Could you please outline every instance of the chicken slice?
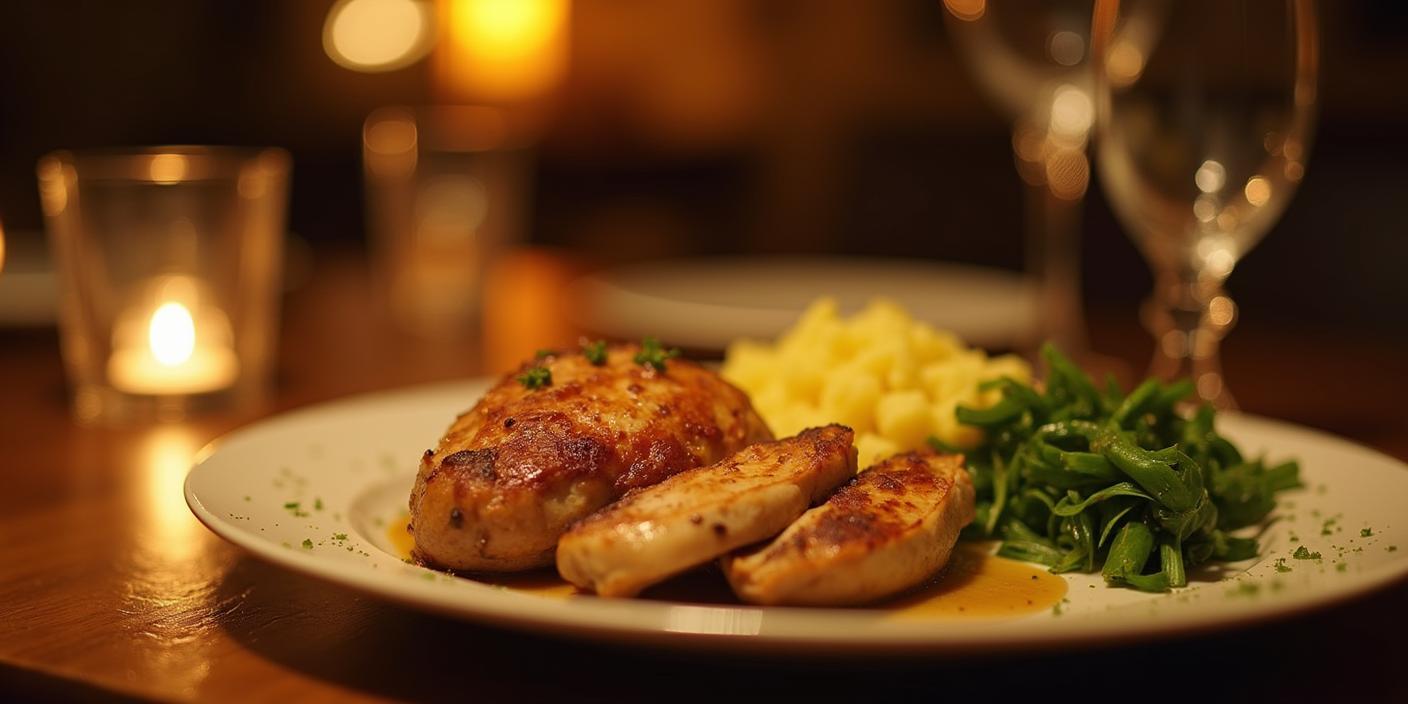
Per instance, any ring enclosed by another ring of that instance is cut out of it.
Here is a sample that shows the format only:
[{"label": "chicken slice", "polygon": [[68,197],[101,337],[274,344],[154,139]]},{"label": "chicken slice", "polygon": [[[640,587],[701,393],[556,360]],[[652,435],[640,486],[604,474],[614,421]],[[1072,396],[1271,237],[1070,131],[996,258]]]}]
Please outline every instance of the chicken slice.
[{"label": "chicken slice", "polygon": [[893,456],[859,475],[824,504],[807,512],[772,542],[750,553],[733,556],[722,561],[725,573],[736,594],[746,602],[769,605],[849,605],[873,601],[913,587],[939,570],[947,561],[961,529],[974,518],[975,491],[961,455],[942,455],[926,452],[913,452]]},{"label": "chicken slice", "polygon": [[648,586],[738,548],[774,536],[856,472],[856,453],[853,432],[842,425],[809,429],[792,438],[752,445],[716,464],[684,471],[650,487],[639,489],[576,525],[559,539],[556,557],[558,572],[569,582],[608,597],[631,596]]}]

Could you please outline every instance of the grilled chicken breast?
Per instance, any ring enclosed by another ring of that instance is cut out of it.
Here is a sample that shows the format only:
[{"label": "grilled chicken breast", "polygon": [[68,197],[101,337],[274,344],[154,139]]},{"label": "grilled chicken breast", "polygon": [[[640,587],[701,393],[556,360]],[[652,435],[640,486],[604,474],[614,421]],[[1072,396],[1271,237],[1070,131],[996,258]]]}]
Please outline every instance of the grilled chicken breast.
[{"label": "grilled chicken breast", "polygon": [[609,597],[632,596],[647,586],[736,549],[777,534],[856,471],[854,433],[847,427],[833,425],[806,430],[794,437],[751,446],[716,464],[685,471],[647,488],[637,490],[573,527],[557,544],[557,569],[567,581]]},{"label": "grilled chicken breast", "polygon": [[736,594],[746,602],[769,605],[844,605],[864,603],[898,593],[923,581],[946,564],[961,528],[974,518],[974,488],[961,456],[914,452],[894,456],[863,472],[822,505],[807,512],[772,542],[753,552],[724,559],[724,571]]},{"label": "grilled chicken breast", "polygon": [[[530,362],[498,383],[474,407],[457,418],[436,448],[425,452],[409,502],[416,558],[433,566],[474,571],[517,571],[551,564],[559,536],[573,523],[635,488],[646,487],[684,470],[716,462],[747,446],[773,437],[744,394],[711,371],[681,359],[671,359],[663,372],[635,363],[636,345],[610,347],[604,364],[594,365],[580,352],[565,353]],[[544,387],[529,389],[515,378],[534,365],[548,368],[552,381]]]}]

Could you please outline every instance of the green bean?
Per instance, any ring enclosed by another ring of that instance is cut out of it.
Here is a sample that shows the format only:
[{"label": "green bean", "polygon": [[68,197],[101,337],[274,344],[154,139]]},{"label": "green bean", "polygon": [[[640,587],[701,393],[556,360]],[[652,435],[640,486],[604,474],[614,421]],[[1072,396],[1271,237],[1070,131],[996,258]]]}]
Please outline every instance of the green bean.
[{"label": "green bean", "polygon": [[[1007,473],[1006,464],[1000,455],[994,451],[992,465],[994,472],[993,476],[994,498],[985,526],[985,530],[989,535],[994,532],[996,525],[1006,506],[1008,490]],[[1020,454],[1013,461],[1016,466],[1020,461]]]},{"label": "green bean", "polygon": [[1154,400],[1160,389],[1159,383],[1153,379],[1148,379],[1127,396],[1111,416],[1110,423],[1116,427],[1124,427],[1130,418],[1138,415]]},{"label": "green bean", "polygon": [[1148,592],[1163,592],[1168,591],[1171,585],[1167,574],[1162,572],[1149,575],[1130,574],[1123,577],[1123,582],[1138,590]]},{"label": "green bean", "polygon": [[1113,583],[1123,581],[1130,575],[1142,574],[1143,567],[1154,547],[1154,535],[1147,524],[1137,520],[1126,522],[1117,533],[1111,545],[1101,572],[1107,582]]},{"label": "green bean", "polygon": [[1182,587],[1187,585],[1187,578],[1183,560],[1181,542],[1176,537],[1165,535],[1160,537],[1160,557],[1162,572],[1167,578],[1169,587]]},{"label": "green bean", "polygon": [[1177,473],[1171,468],[1130,443],[1114,439],[1103,448],[1104,455],[1118,468],[1147,491],[1159,502],[1171,510],[1182,511],[1191,508],[1195,500]]},{"label": "green bean", "polygon": [[1102,520],[1102,526],[1097,543],[1097,547],[1103,547],[1116,527],[1120,525],[1120,521],[1136,507],[1136,501],[1125,501],[1121,507],[1120,499],[1113,499],[1100,505],[1102,512],[1109,513]]},{"label": "green bean", "polygon": [[1176,404],[1191,395],[1195,389],[1194,384],[1189,380],[1183,379],[1161,389],[1150,404],[1150,410],[1168,411]]},{"label": "green bean", "polygon": [[982,427],[1002,425],[1016,419],[1025,410],[1021,404],[1009,398],[1004,398],[988,408],[982,409],[974,409],[966,407],[957,407],[956,412],[957,421],[964,424]]},{"label": "green bean", "polygon": [[1060,452],[1060,465],[1073,472],[1096,479],[1104,481],[1118,481],[1121,477],[1120,471],[1102,455],[1088,452]]},{"label": "green bean", "polygon": [[1128,482],[1123,482],[1109,486],[1094,493],[1082,500],[1078,498],[1071,500],[1071,495],[1078,496],[1075,492],[1069,492],[1067,498],[1063,498],[1052,510],[1059,516],[1072,516],[1083,513],[1086,509],[1095,504],[1114,497],[1124,496],[1142,498],[1148,500],[1154,500],[1150,496],[1133,484]]}]

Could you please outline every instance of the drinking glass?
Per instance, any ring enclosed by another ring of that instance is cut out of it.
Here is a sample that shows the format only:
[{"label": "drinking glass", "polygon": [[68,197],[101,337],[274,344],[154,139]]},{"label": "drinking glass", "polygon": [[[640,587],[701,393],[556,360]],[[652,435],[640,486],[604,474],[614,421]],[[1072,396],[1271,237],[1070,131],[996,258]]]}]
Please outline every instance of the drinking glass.
[{"label": "drinking glass", "polygon": [[73,390],[73,409],[79,420],[176,419],[208,405],[256,401],[269,383],[274,358],[286,199],[290,159],[284,150],[204,147],[163,147],[83,152],[56,152],[40,159],[37,170],[43,211],[59,277],[61,349]]},{"label": "drinking glass", "polygon": [[482,106],[434,106],[418,108],[390,107],[377,110],[366,119],[363,132],[363,152],[369,228],[379,286],[393,320],[405,330],[430,338],[452,338],[474,335],[480,322],[484,278],[491,259],[524,237],[531,177],[530,133],[504,110]]},{"label": "drinking glass", "polygon": [[[1118,218],[1150,264],[1156,278],[1153,294],[1144,306],[1143,321],[1156,338],[1151,374],[1164,378],[1191,377],[1201,398],[1219,407],[1236,407],[1220,370],[1219,345],[1236,320],[1237,308],[1222,287],[1235,264],[1276,223],[1303,177],[1315,116],[1318,64],[1318,28],[1313,0],[1096,0],[1091,49],[1096,64],[1097,162],[1103,186]],[[1145,49],[1122,40],[1122,24],[1152,9],[1163,17],[1159,41]]]},{"label": "drinking glass", "polygon": [[1038,2],[967,0],[944,0],[947,29],[978,83],[1011,123],[1013,152],[1018,172],[1026,186],[1026,269],[1038,283],[1040,334],[1076,356],[1087,351],[1080,297],[1079,236],[1081,203],[1090,177],[1086,146],[1094,116],[1089,73],[1086,59],[1091,8],[1090,0],[1042,0]]}]

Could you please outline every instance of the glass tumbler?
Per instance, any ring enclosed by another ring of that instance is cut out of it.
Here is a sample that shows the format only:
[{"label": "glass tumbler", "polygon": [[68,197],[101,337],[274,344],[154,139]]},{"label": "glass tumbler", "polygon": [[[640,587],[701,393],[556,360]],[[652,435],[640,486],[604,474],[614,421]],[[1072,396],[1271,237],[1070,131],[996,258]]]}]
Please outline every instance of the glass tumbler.
[{"label": "glass tumbler", "polygon": [[56,152],[42,158],[37,167],[42,205],[59,278],[61,347],[73,392],[73,410],[79,421],[172,420],[207,407],[242,404],[257,400],[268,387],[274,359],[290,157],[284,150],[180,146],[80,152]]},{"label": "glass tumbler", "polygon": [[484,277],[490,261],[506,247],[522,239],[527,210],[531,170],[530,141],[524,129],[510,120],[506,111],[482,106],[438,106],[417,108],[389,107],[373,112],[364,123],[363,150],[368,223],[377,278],[392,319],[403,329],[430,338],[474,337],[480,323]]}]

